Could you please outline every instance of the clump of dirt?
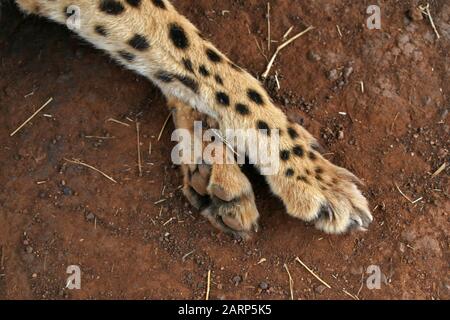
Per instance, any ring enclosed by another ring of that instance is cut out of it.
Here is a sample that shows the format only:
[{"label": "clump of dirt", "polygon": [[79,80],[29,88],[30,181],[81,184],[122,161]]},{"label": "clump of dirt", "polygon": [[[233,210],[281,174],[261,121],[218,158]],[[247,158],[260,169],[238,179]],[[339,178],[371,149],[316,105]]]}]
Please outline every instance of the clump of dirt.
[{"label": "clump of dirt", "polygon": [[[297,32],[312,24],[316,28],[282,51],[276,60],[266,86],[276,101],[291,119],[301,123],[320,140],[328,159],[355,172],[365,183],[364,190],[372,206],[375,220],[369,232],[337,236],[325,235],[286,215],[282,204],[272,195],[260,177],[252,177],[261,217],[261,230],[251,242],[238,242],[216,231],[187,204],[180,191],[181,175],[170,161],[170,124],[159,142],[157,138],[168,114],[162,94],[144,79],[120,68],[106,56],[59,26],[35,17],[23,17],[11,2],[3,6],[0,24],[0,147],[0,297],[6,299],[68,299],[91,298],[162,299],[204,298],[207,272],[212,270],[211,299],[290,299],[289,279],[284,264],[288,266],[293,279],[295,299],[404,299],[448,299],[449,165],[449,73],[450,5],[444,1],[431,1],[431,13],[442,38],[438,41],[427,19],[421,19],[409,1],[381,2],[382,30],[366,29],[366,5],[348,0],[339,2],[278,0],[271,2],[272,39],[278,42],[292,25]],[[258,1],[202,0],[194,2],[176,0],[172,2],[236,63],[258,76],[265,70],[268,61],[266,4]],[[66,289],[69,265],[78,265],[82,272],[82,290]],[[141,124],[143,159],[143,176],[139,177],[136,161],[135,121]],[[9,134],[51,96],[54,101],[14,137]],[[115,183],[85,167],[68,163],[64,158],[81,160],[100,169],[115,179]],[[380,289],[370,289],[365,283],[372,274],[370,266],[380,267]],[[294,260],[298,257],[333,287],[329,290]],[[444,164],[448,165],[437,175],[432,175]]]}]

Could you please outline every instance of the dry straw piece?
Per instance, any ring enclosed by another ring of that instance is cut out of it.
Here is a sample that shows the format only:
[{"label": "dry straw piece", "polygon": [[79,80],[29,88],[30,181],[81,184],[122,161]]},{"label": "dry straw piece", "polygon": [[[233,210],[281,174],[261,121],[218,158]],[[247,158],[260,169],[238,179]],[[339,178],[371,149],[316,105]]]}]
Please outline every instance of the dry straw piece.
[{"label": "dry straw piece", "polygon": [[157,141],[159,142],[168,123],[168,122],[172,116],[172,112],[171,114],[170,112],[166,119],[162,127],[158,136]]},{"label": "dry straw piece", "polygon": [[70,160],[65,158],[64,159],[64,160],[70,163],[80,165],[86,167],[99,173],[109,180],[115,183],[117,183],[117,181],[113,178],[102,171],[92,166],[81,161],[77,159]]},{"label": "dry straw piece", "polygon": [[13,136],[19,131],[28,123],[41,111],[49,104],[53,101],[53,98],[51,98],[43,105],[24,122],[15,130],[10,134],[11,138]]},{"label": "dry straw piece", "polygon": [[293,292],[294,282],[291,275],[289,270],[286,264],[284,264],[284,267],[288,275],[289,279],[290,295],[291,300],[294,300],[294,294]]},{"label": "dry straw piece", "polygon": [[269,74],[275,60],[278,55],[282,49],[283,49],[297,39],[313,29],[315,27],[311,26],[299,33],[283,43],[279,46],[269,62],[269,63],[265,71],[262,75],[263,78],[267,78]]},{"label": "dry straw piece", "polygon": [[295,260],[299,263],[311,274],[324,285],[328,288],[331,289],[331,286],[323,280],[316,274],[297,257],[296,258]]},{"label": "dry straw piece", "polygon": [[211,278],[211,270],[208,270],[207,279],[207,286],[205,300],[209,300],[210,294]]},{"label": "dry straw piece", "polygon": [[140,123],[138,122],[136,122],[136,127],[137,145],[137,153],[138,163],[139,177],[142,177],[142,163],[141,158],[140,141]]},{"label": "dry straw piece", "polygon": [[430,5],[428,2],[427,5],[421,6],[419,6],[419,9],[423,14],[427,16],[434,31],[438,39],[440,39],[440,35],[437,29],[431,14],[430,9]]}]

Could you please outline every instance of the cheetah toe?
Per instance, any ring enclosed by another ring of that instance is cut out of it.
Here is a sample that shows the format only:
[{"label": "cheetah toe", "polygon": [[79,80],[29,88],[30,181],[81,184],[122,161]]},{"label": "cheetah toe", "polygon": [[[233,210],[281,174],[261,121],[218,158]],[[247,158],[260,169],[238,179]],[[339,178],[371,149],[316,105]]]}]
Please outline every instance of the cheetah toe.
[{"label": "cheetah toe", "polygon": [[246,240],[250,238],[252,232],[257,231],[259,214],[255,203],[255,199],[251,185],[247,178],[236,164],[224,165],[212,165],[203,164],[199,165],[192,165],[183,167],[186,179],[183,192],[186,197],[193,206],[200,210],[202,215],[214,226],[220,230],[237,238]]}]

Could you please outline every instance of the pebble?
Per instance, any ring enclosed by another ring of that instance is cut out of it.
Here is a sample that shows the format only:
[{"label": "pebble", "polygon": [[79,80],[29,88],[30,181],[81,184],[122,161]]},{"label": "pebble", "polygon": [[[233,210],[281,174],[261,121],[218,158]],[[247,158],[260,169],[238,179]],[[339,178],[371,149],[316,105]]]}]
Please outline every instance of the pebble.
[{"label": "pebble", "polygon": [[326,288],[326,286],[324,285],[320,285],[315,288],[315,292],[319,294],[322,294]]},{"label": "pebble", "polygon": [[315,51],[310,50],[307,54],[307,58],[311,61],[316,62],[321,60],[321,56],[314,52]]},{"label": "pebble", "polygon": [[259,287],[259,288],[263,290],[267,290],[269,288],[269,284],[267,282],[264,281],[260,282]]},{"label": "pebble", "polygon": [[33,252],[33,248],[31,246],[27,246],[25,250],[26,250],[27,253],[31,254]]},{"label": "pebble", "polygon": [[232,280],[235,286],[239,285],[242,281],[242,277],[238,275],[234,276]]},{"label": "pebble", "polygon": [[73,194],[73,190],[69,187],[65,185],[62,187],[62,191],[65,196],[72,196]]},{"label": "pebble", "polygon": [[349,78],[351,74],[352,74],[354,70],[352,66],[348,66],[350,67],[346,67],[344,71],[344,75],[345,79]]},{"label": "pebble", "polygon": [[95,215],[91,212],[86,215],[86,219],[89,221],[91,221],[95,219]]},{"label": "pebble", "polygon": [[333,81],[338,79],[339,77],[339,75],[338,70],[334,69],[333,69],[329,71],[327,75],[328,80]]}]

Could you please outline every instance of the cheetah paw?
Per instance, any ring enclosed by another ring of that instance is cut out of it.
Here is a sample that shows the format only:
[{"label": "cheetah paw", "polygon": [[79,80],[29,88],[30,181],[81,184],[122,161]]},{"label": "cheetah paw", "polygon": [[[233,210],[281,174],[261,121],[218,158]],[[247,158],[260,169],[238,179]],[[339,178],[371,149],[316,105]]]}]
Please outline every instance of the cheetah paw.
[{"label": "cheetah paw", "polygon": [[183,193],[192,205],[201,211],[201,213],[213,226],[222,231],[233,236],[234,238],[247,240],[251,237],[252,231],[257,232],[259,214],[255,202],[253,191],[250,183],[247,178],[240,170],[239,166],[235,165],[213,165],[201,164],[195,165],[185,166],[185,185],[183,189]]},{"label": "cheetah paw", "polygon": [[313,223],[318,229],[331,234],[341,234],[353,230],[365,231],[373,220],[367,201],[357,186],[360,182],[358,178],[345,169],[334,165],[310,147],[316,144],[315,140],[301,126],[295,126],[296,133],[300,138],[297,145],[291,150],[282,152],[282,166],[278,174],[266,177],[273,190],[283,201],[289,214],[305,221]]}]

